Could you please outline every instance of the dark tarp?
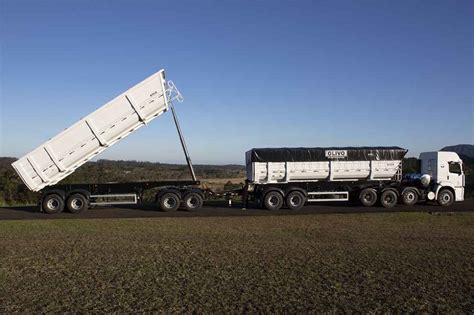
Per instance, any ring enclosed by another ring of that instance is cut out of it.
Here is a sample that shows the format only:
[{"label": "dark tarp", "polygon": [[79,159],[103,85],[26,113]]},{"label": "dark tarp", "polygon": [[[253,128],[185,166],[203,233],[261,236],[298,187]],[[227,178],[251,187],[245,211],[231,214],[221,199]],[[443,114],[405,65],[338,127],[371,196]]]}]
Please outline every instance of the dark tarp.
[{"label": "dark tarp", "polygon": [[[324,148],[316,147],[314,148],[255,148],[246,152],[246,160],[247,164],[253,162],[294,162],[317,161],[327,161],[331,160],[346,161],[358,161],[381,160],[401,160],[409,150],[398,147],[330,147]],[[329,158],[327,155],[326,151],[330,151],[329,153],[337,154],[343,151],[341,156]]]}]

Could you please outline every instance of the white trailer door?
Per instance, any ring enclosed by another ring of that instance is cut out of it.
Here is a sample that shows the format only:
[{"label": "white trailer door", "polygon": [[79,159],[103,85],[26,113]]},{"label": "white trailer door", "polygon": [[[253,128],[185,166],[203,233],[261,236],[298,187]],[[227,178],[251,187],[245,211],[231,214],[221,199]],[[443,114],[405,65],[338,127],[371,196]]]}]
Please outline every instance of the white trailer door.
[{"label": "white trailer door", "polygon": [[115,98],[62,132],[12,164],[13,167],[30,190],[38,191],[47,186],[55,184],[73,172],[77,168],[112,145],[163,113],[168,110],[168,96],[166,92],[166,86],[164,70],[160,70]]}]

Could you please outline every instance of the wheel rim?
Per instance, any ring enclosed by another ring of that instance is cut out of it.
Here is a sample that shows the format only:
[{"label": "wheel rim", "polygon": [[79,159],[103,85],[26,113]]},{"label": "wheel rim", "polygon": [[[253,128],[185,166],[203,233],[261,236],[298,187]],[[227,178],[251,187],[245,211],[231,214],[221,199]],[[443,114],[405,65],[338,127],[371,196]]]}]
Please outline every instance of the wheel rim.
[{"label": "wheel rim", "polygon": [[48,209],[55,211],[58,210],[60,205],[60,201],[56,198],[51,198],[53,199],[48,200],[47,205]]},{"label": "wheel rim", "polygon": [[166,198],[164,201],[164,205],[168,208],[173,208],[176,204],[176,200],[175,202],[174,198]]},{"label": "wheel rim", "polygon": [[195,208],[199,205],[199,201],[197,197],[191,197],[187,199],[186,203],[189,208]]},{"label": "wheel rim", "polygon": [[364,197],[364,200],[367,202],[372,202],[373,198],[372,194],[370,193],[366,193]]},{"label": "wheel rim", "polygon": [[415,193],[411,191],[409,193],[408,191],[405,195],[405,200],[409,202],[413,202],[415,199]]},{"label": "wheel rim", "polygon": [[71,208],[74,210],[80,210],[83,206],[83,202],[82,200],[78,198],[74,198],[71,202]]},{"label": "wheel rim", "polygon": [[279,201],[279,198],[276,196],[274,195],[269,198],[269,203],[271,206],[275,206],[278,205]]},{"label": "wheel rim", "polygon": [[299,206],[301,202],[301,200],[300,196],[296,195],[290,198],[290,204],[293,206]]},{"label": "wheel rim", "polygon": [[394,198],[392,194],[387,194],[384,199],[384,202],[387,204],[391,204],[394,200]]},{"label": "wheel rim", "polygon": [[451,197],[448,193],[444,193],[441,195],[441,199],[443,203],[449,203],[451,201]]}]

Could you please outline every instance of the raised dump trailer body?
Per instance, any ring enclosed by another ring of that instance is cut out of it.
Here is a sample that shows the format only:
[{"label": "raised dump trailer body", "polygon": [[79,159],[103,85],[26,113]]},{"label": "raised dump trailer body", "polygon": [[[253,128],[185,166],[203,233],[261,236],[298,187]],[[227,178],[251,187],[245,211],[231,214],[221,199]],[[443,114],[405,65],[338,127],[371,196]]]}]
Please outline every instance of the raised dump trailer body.
[{"label": "raised dump trailer body", "polygon": [[115,98],[41,145],[12,164],[18,174],[29,189],[33,191],[38,191],[47,186],[53,185],[69,175],[80,166],[153,119],[168,110],[169,104],[164,70],[160,70]]},{"label": "raised dump trailer body", "polygon": [[[318,148],[270,148],[252,149],[246,152],[246,168],[248,185],[257,202],[268,209],[278,209],[285,205],[291,209],[297,209],[303,206],[305,202],[360,200],[364,206],[372,206],[379,200],[384,207],[393,207],[400,199],[407,205],[415,204],[419,200],[437,200],[442,205],[450,205],[453,201],[463,201],[464,185],[462,163],[456,153],[423,153],[420,158],[422,166],[428,165],[429,169],[445,169],[445,177],[428,174],[413,174],[404,179],[402,175],[402,161],[408,150],[398,147],[338,147]],[[448,172],[448,166],[453,169]],[[440,156],[444,159],[434,158]]]},{"label": "raised dump trailer body", "polygon": [[[91,205],[122,204],[130,204],[139,203],[145,190],[157,187],[155,198],[162,210],[176,210],[181,206],[189,210],[196,209],[202,206],[204,192],[194,186],[200,185],[196,179],[190,158],[179,125],[172,102],[173,98],[182,101],[182,96],[171,81],[165,81],[165,70],[160,70],[118,96],[15,162],[12,165],[29,189],[43,192],[39,203],[42,210],[49,213],[61,212],[65,208],[74,213],[82,212]],[[189,169],[193,180],[154,181],[96,184],[92,183],[59,185],[54,185],[74,172],[80,166],[150,121],[167,111],[171,109]]]}]

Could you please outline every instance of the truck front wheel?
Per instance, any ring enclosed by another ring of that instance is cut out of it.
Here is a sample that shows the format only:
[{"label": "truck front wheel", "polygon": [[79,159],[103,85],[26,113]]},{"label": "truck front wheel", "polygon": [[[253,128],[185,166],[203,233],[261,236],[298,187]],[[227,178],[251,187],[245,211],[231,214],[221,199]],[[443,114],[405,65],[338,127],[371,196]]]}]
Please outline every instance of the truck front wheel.
[{"label": "truck front wheel", "polygon": [[392,190],[385,190],[381,195],[380,201],[381,201],[382,206],[386,208],[390,208],[394,207],[397,203],[397,201],[398,197],[396,192]]},{"label": "truck front wheel", "polygon": [[42,205],[42,207],[43,211],[49,214],[54,214],[62,212],[64,209],[64,201],[62,197],[60,195],[56,194],[50,194],[43,198]]},{"label": "truck front wheel", "polygon": [[444,206],[449,206],[453,204],[454,202],[454,195],[451,191],[447,189],[443,189],[438,194],[438,196],[437,200],[439,205]]},{"label": "truck front wheel", "polygon": [[276,210],[280,209],[283,204],[283,197],[279,192],[275,191],[271,191],[266,194],[264,198],[264,204],[267,210]]},{"label": "truck front wheel", "polygon": [[302,208],[304,206],[306,199],[303,193],[299,191],[292,191],[287,195],[286,199],[286,203],[289,209],[294,210],[298,210]]},{"label": "truck front wheel", "polygon": [[374,205],[376,203],[377,199],[377,191],[376,193],[375,189],[369,188],[365,188],[367,189],[363,189],[359,195],[359,199],[363,206],[370,207]]}]

